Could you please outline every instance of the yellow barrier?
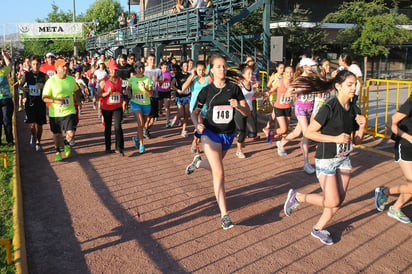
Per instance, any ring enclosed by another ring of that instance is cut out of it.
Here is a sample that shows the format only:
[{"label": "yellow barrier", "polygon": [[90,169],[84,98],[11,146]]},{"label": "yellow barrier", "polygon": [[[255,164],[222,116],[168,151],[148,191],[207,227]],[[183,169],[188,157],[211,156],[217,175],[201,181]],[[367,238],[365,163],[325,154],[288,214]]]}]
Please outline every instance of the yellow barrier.
[{"label": "yellow barrier", "polygon": [[0,245],[4,245],[6,248],[6,254],[7,260],[7,264],[10,265],[12,264],[12,259],[11,244],[11,240],[9,239],[0,239]]},{"label": "yellow barrier", "polygon": [[8,166],[7,158],[7,154],[0,154],[0,158],[3,158],[3,164],[4,168],[7,168]]},{"label": "yellow barrier", "polygon": [[384,125],[389,121],[391,117],[411,94],[412,81],[394,80],[371,79],[368,80],[365,88],[362,92],[360,100],[360,104],[362,111],[368,123],[365,132],[375,137],[390,138],[389,130]]}]

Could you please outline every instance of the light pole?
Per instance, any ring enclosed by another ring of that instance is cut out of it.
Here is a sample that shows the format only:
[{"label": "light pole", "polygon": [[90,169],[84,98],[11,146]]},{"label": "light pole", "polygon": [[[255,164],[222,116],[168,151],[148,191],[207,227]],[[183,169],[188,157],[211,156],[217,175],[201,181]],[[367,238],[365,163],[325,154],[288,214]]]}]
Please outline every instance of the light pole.
[{"label": "light pole", "polygon": [[[75,37],[73,38],[74,44],[74,56],[76,56],[76,58],[78,54],[77,52],[76,39]],[[77,22],[76,21],[75,16],[75,0],[73,0],[73,23]]]}]

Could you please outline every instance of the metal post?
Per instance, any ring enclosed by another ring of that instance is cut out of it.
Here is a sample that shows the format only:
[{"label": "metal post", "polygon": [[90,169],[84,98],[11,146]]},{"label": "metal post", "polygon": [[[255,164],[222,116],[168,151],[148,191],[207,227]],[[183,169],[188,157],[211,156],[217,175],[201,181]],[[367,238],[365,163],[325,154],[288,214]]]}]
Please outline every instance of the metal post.
[{"label": "metal post", "polygon": [[[75,37],[73,38],[74,44],[74,56],[76,56],[77,58],[78,55],[76,43],[76,39]],[[73,0],[73,23],[77,22],[76,21],[75,16],[75,0]]]},{"label": "metal post", "polygon": [[263,42],[263,62],[267,61],[266,62],[266,68],[263,68],[267,71],[269,71],[270,57],[270,11],[271,1],[269,0],[265,0],[265,2],[263,14]]}]

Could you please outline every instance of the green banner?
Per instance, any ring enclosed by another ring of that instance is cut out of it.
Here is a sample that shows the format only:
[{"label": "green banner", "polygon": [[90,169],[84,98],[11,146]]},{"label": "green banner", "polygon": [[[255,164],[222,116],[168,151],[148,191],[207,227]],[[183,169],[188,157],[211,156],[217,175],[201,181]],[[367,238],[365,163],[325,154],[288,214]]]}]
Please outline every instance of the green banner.
[{"label": "green banner", "polygon": [[83,38],[83,23],[23,23],[19,25],[19,37],[22,39],[38,39],[43,38],[47,39],[62,38]]}]

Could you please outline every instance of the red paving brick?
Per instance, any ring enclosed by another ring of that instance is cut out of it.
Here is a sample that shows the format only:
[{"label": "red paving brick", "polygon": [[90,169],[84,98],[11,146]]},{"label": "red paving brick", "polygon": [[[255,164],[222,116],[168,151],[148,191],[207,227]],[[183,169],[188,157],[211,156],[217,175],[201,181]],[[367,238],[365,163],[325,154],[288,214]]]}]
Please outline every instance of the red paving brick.
[{"label": "red paving brick", "polygon": [[[358,149],[352,154],[353,174],[346,200],[328,228],[337,242],[334,246],[324,246],[310,235],[311,228],[320,216],[320,208],[305,204],[301,205],[291,217],[284,217],[283,205],[288,189],[292,187],[304,192],[320,191],[316,178],[305,174],[302,169],[302,158],[297,142],[292,142],[287,148],[289,155],[284,157],[277,156],[275,145],[268,145],[264,140],[246,143],[246,159],[237,159],[234,148],[230,149],[225,161],[227,201],[231,217],[236,224],[235,228],[225,231],[220,228],[219,213],[212,190],[211,176],[206,170],[198,170],[190,176],[184,175],[184,169],[194,156],[190,151],[191,136],[187,140],[179,136],[180,128],[165,129],[163,117],[157,122],[152,131],[153,139],[146,141],[147,152],[141,155],[136,150],[131,139],[136,130],[135,123],[130,115],[125,118],[124,128],[126,157],[104,154],[103,128],[89,103],[84,108],[78,129],[73,156],[58,163],[54,162],[53,141],[47,124],[43,144],[44,151],[36,154],[29,145],[28,127],[23,122],[23,113],[18,113],[18,126],[20,145],[26,241],[30,273],[181,273],[194,272],[203,273],[336,272],[341,273],[366,272],[370,273],[411,272],[411,226],[399,223],[376,211],[373,204],[373,189],[382,184],[397,184],[405,182],[400,170],[390,157]],[[412,207],[409,203],[403,212],[412,217]],[[309,156],[313,164],[314,151],[313,147]]]}]

